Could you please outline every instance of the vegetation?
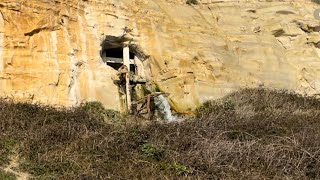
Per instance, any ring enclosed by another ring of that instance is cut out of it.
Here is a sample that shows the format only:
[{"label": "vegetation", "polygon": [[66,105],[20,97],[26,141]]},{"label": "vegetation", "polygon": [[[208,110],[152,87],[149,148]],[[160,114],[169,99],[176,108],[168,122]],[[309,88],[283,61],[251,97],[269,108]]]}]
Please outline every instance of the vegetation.
[{"label": "vegetation", "polygon": [[16,142],[13,140],[9,138],[2,139],[0,136],[0,166],[1,164],[5,164],[9,163],[9,157],[12,153],[13,152],[16,145]]},{"label": "vegetation", "polygon": [[143,144],[142,148],[142,152],[149,157],[151,157],[155,159],[160,160],[162,156],[163,152],[161,149],[154,145],[149,143],[145,143],[147,144]]},{"label": "vegetation", "polygon": [[162,92],[158,84],[154,84],[153,92]]},{"label": "vegetation", "polygon": [[125,121],[125,116],[119,112],[109,109],[105,109],[101,102],[93,101],[91,102],[87,102],[83,103],[80,107],[85,111],[89,113],[91,117],[92,117],[95,119],[103,119],[108,122],[109,121],[113,122],[114,123],[118,123],[124,121]]},{"label": "vegetation", "polygon": [[16,179],[15,175],[5,172],[1,170],[0,171],[0,179],[3,180],[16,180]]},{"label": "vegetation", "polygon": [[[87,103],[73,109],[56,109],[52,107],[22,103],[16,103],[0,100],[0,167],[5,167],[8,163],[8,156],[15,150],[19,156],[19,169],[24,172],[29,172],[34,179],[320,179],[320,101],[312,97],[305,97],[283,91],[276,91],[260,89],[246,89],[229,95],[223,99],[206,103],[196,111],[196,117],[177,123],[146,122],[141,119],[122,116],[117,112],[105,110],[99,103]],[[0,179],[9,179],[14,177],[1,171]],[[122,120],[115,123],[110,123],[114,117]]]}]

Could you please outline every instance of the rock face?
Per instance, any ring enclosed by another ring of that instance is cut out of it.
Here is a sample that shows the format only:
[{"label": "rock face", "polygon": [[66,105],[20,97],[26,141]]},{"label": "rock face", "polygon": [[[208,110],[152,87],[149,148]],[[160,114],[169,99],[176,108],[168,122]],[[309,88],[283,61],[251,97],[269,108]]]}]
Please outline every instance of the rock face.
[{"label": "rock face", "polygon": [[313,18],[313,11],[320,6],[310,0],[200,0],[198,5],[188,6],[185,0],[30,0],[0,0],[0,95],[17,99],[54,105],[72,106],[82,102],[96,100],[100,101],[108,108],[120,110],[120,104],[118,88],[113,82],[111,77],[117,73],[114,69],[104,64],[100,56],[101,44],[107,36],[122,36],[124,27],[132,28],[133,41],[150,57],[145,64],[145,70],[150,80],[156,83],[162,91],[170,93],[171,104],[178,112],[187,112],[192,110],[204,101],[221,97],[232,91],[245,87],[255,87],[259,86],[290,90],[311,95],[320,92],[320,21]]}]

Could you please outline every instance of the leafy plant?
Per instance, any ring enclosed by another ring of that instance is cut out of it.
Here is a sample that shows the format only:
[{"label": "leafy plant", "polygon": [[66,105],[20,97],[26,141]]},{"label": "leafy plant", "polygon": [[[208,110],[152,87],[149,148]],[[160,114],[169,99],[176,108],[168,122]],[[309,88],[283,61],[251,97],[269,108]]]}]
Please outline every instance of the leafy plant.
[{"label": "leafy plant", "polygon": [[103,114],[109,119],[113,122],[115,123],[125,121],[124,114],[123,116],[120,112],[113,110],[109,109],[105,109],[107,110],[104,110]]},{"label": "leafy plant", "polygon": [[99,112],[104,110],[103,104],[100,102],[96,101],[92,101],[90,102],[86,102],[81,105],[84,109],[88,111],[92,111]]},{"label": "leafy plant", "polygon": [[8,173],[1,170],[0,171],[0,179],[3,180],[16,180],[16,178],[14,174]]},{"label": "leafy plant", "polygon": [[186,166],[182,164],[175,162],[175,164],[174,162],[172,166],[171,166],[174,171],[175,171],[177,175],[184,175],[191,174],[193,171]]},{"label": "leafy plant", "polygon": [[160,148],[153,144],[149,143],[144,143],[146,144],[143,144],[142,148],[142,152],[149,157],[153,158],[158,160],[161,159],[161,158],[163,154],[163,150],[160,149]]},{"label": "leafy plant", "polygon": [[234,110],[235,109],[235,105],[233,101],[230,99],[228,99],[224,101],[223,104],[223,108],[226,110]]},{"label": "leafy plant", "polygon": [[81,105],[82,109],[83,108],[93,116],[93,118],[100,118],[106,120],[110,120],[113,122],[118,123],[116,122],[121,122],[125,120],[123,115],[119,112],[111,109],[105,109],[102,103],[97,101],[93,101],[91,102],[86,102]]},{"label": "leafy plant", "polygon": [[161,92],[161,90],[158,84],[155,84],[154,91],[155,92]]},{"label": "leafy plant", "polygon": [[16,146],[16,141],[13,140],[8,138],[9,139],[5,139],[1,140],[0,138],[0,167],[3,164],[5,164],[9,162],[9,156],[12,152]]},{"label": "leafy plant", "polygon": [[166,162],[159,162],[157,165],[157,167],[159,170],[173,173],[178,176],[182,176],[182,175],[186,176],[193,173],[193,171],[191,169],[184,165],[180,163],[176,162],[172,163]]}]

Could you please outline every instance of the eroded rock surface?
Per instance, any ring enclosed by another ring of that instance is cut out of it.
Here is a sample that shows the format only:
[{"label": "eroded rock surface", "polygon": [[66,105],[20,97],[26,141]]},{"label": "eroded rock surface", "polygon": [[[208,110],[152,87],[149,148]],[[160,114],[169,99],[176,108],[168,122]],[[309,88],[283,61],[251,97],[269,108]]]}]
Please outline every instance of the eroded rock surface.
[{"label": "eroded rock surface", "polygon": [[132,38],[149,56],[146,72],[150,79],[158,84],[161,90],[170,93],[170,101],[177,111],[184,112],[190,111],[204,101],[221,97],[242,87],[255,87],[260,86],[291,90],[312,95],[320,92],[320,33],[320,22],[313,17],[313,11],[320,6],[310,0],[301,1],[297,0],[203,0],[196,6],[187,5],[184,0],[27,0],[1,0],[0,6],[0,92],[2,96],[11,96],[19,100],[27,100],[49,104],[71,106],[86,100],[97,100],[102,102],[106,107],[119,110],[120,104],[118,89],[111,78],[117,72],[102,62],[100,55],[101,43],[107,35],[122,36],[124,27],[133,28]]}]

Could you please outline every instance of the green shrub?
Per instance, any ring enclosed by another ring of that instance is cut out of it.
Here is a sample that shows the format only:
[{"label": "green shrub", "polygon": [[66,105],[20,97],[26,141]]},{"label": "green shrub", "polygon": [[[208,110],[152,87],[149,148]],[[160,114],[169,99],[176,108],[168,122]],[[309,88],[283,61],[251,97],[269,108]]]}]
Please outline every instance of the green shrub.
[{"label": "green shrub", "polygon": [[104,110],[104,107],[102,103],[97,101],[92,101],[90,102],[86,102],[81,105],[81,108],[82,106],[85,110],[89,111],[92,111],[99,112]]},{"label": "green shrub", "polygon": [[236,106],[236,105],[233,99],[231,98],[227,98],[216,101],[208,101],[204,102],[201,106],[196,109],[195,112],[196,117],[206,116],[208,113],[215,112],[231,112],[235,110]]},{"label": "green shrub", "polygon": [[123,115],[119,112],[111,109],[105,109],[102,103],[101,102],[93,101],[91,102],[86,102],[81,105],[82,108],[88,112],[94,118],[98,118],[102,119],[106,121],[111,120],[111,121],[116,123],[120,122],[125,121],[125,119]]},{"label": "green shrub", "polygon": [[171,167],[175,172],[177,175],[187,175],[192,173],[193,171],[186,166],[182,164],[175,162]]},{"label": "green shrub", "polygon": [[8,173],[1,170],[0,171],[0,179],[3,180],[16,180],[16,178],[14,174]]},{"label": "green shrub", "polygon": [[105,109],[107,110],[103,110],[105,111],[103,112],[105,116],[106,117],[112,121],[112,122],[116,123],[125,121],[125,119],[124,114],[123,116],[120,112],[113,110],[109,109]]},{"label": "green shrub", "polygon": [[13,140],[8,138],[9,139],[0,139],[0,166],[4,164],[7,164],[9,161],[9,156],[14,150],[16,146],[16,141]]},{"label": "green shrub", "polygon": [[154,91],[155,92],[161,92],[161,90],[158,84],[155,84]]},{"label": "green shrub", "polygon": [[234,110],[235,108],[235,103],[230,99],[228,99],[224,101],[223,104],[223,108],[226,110]]},{"label": "green shrub", "polygon": [[193,173],[193,171],[191,169],[184,165],[180,163],[176,162],[172,163],[164,162],[159,162],[157,165],[158,170],[167,172],[168,173],[173,173],[178,176],[186,176]]},{"label": "green shrub", "polygon": [[130,137],[133,139],[131,140],[138,144],[146,143],[145,140],[146,139],[143,134],[141,130],[138,128],[132,128],[130,131]]},{"label": "green shrub", "polygon": [[149,157],[159,160],[160,160],[163,154],[163,150],[160,149],[160,148],[153,144],[149,143],[144,143],[146,144],[143,144],[142,148],[142,152]]}]

